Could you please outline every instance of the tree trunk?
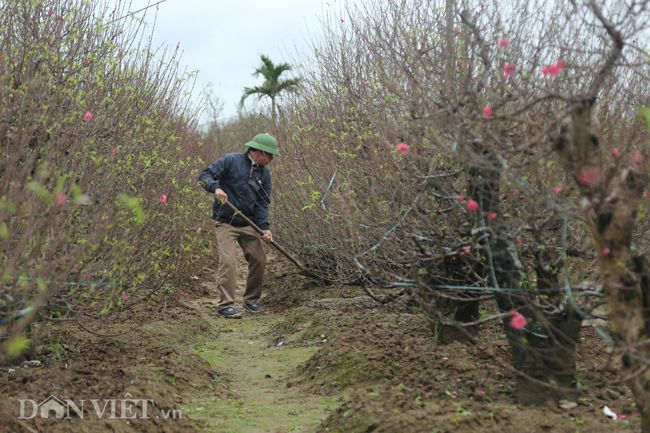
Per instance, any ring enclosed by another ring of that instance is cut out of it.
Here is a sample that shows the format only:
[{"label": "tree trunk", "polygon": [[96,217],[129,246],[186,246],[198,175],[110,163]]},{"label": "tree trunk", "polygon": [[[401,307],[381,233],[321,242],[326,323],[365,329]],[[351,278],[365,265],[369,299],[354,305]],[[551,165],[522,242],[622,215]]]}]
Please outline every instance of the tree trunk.
[{"label": "tree trunk", "polygon": [[[562,389],[572,388],[575,377],[575,349],[579,336],[579,322],[571,310],[561,315],[546,315],[532,307],[532,301],[526,292],[497,292],[497,303],[501,312],[516,311],[524,316],[528,322],[524,330],[516,330],[509,326],[511,318],[507,317],[503,322],[506,335],[510,344],[514,368],[525,374],[517,377],[517,400],[521,405],[542,404],[548,400],[573,399],[577,397],[577,393],[568,392]],[[499,238],[495,244],[502,244],[500,248],[496,246],[493,258],[496,277],[500,287],[520,289],[521,274],[523,265],[514,241]],[[535,380],[551,385],[556,383],[557,387],[543,385]]]},{"label": "tree trunk", "polygon": [[[506,335],[511,348],[514,368],[525,374],[517,377],[518,402],[522,404],[541,404],[550,399],[557,400],[577,397],[575,393],[570,393],[557,388],[571,388],[575,377],[575,346],[578,339],[579,322],[572,312],[557,316],[548,316],[533,307],[532,299],[526,292],[495,292],[500,312],[508,312],[514,310],[524,316],[528,323],[524,330],[516,330],[510,327],[510,317],[503,320]],[[496,280],[498,288],[521,289],[522,276],[527,275],[514,238],[508,233],[500,212],[499,184],[500,174],[495,171],[475,168],[470,168],[470,191],[472,198],[480,204],[484,223],[489,225],[491,234],[482,243],[490,243]],[[487,218],[492,212],[498,217],[494,220]],[[556,383],[557,387],[542,385]]]},{"label": "tree trunk", "polygon": [[648,176],[628,168],[621,170],[620,177],[607,185],[599,178],[594,182],[585,182],[584,172],[601,173],[600,152],[592,118],[592,109],[596,97],[583,99],[571,112],[571,121],[563,124],[554,145],[564,169],[572,176],[583,195],[586,205],[585,219],[590,229],[597,254],[600,274],[604,279],[604,290],[608,304],[610,323],[614,343],[624,354],[622,359],[627,375],[626,383],[633,392],[642,421],[643,432],[650,433],[650,371],[649,366],[650,354],[650,264],[644,255],[632,252],[632,235],[636,222],[637,211]]},{"label": "tree trunk", "polygon": [[[626,170],[621,187],[609,196],[611,200],[599,209],[594,242],[599,254],[600,273],[605,279],[604,290],[608,304],[610,323],[613,340],[618,348],[626,351],[622,359],[627,375],[632,377],[626,381],[637,400],[636,405],[641,415],[643,432],[650,432],[650,371],[647,367],[650,358],[649,329],[650,313],[650,264],[644,255],[633,255],[630,247],[631,239],[631,230],[639,200],[642,194],[642,184],[633,172]],[[604,254],[605,247],[610,249],[610,254]]]},{"label": "tree trunk", "polygon": [[277,127],[276,120],[276,106],[275,97],[273,96],[271,97],[272,103],[272,123],[274,128]]}]

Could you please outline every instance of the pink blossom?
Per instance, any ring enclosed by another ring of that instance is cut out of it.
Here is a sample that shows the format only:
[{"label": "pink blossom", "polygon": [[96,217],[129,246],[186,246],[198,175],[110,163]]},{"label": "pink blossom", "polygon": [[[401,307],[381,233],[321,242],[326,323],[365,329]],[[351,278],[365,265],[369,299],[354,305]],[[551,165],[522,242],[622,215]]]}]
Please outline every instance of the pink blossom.
[{"label": "pink blossom", "polygon": [[603,253],[604,255],[608,255],[612,252],[611,251],[610,249],[606,247],[606,248],[603,249]]},{"label": "pink blossom", "polygon": [[517,189],[513,189],[512,192],[513,195],[517,195],[518,194],[518,190]]},{"label": "pink blossom", "polygon": [[484,89],[488,89],[488,85],[485,84],[481,87]]},{"label": "pink blossom", "polygon": [[[99,292],[102,293],[103,293],[103,289],[99,289]],[[88,279],[89,281],[89,276]]]},{"label": "pink blossom", "polygon": [[490,213],[489,215],[489,219],[494,220],[497,218],[497,214],[495,213]]},{"label": "pink blossom", "polygon": [[613,157],[618,158],[620,157],[620,153],[618,149],[617,148],[613,148],[615,149],[612,149],[611,153]]},{"label": "pink blossom", "polygon": [[558,76],[559,72],[558,66],[554,64],[549,66],[548,67],[548,71],[551,76],[556,77]]},{"label": "pink blossom", "polygon": [[517,313],[516,310],[512,309],[509,312],[510,317],[514,317]]},{"label": "pink blossom", "polygon": [[50,15],[54,15],[55,14],[55,10],[54,9],[50,9],[49,12]]},{"label": "pink blossom", "polygon": [[616,420],[618,421],[622,420],[626,418],[626,415],[620,415],[618,416],[617,416]]},{"label": "pink blossom", "polygon": [[127,293],[122,293],[122,299],[124,300],[128,300],[130,297],[131,296]]},{"label": "pink blossom", "polygon": [[458,395],[458,392],[456,391],[452,391],[451,394],[454,395]]},{"label": "pink blossom", "polygon": [[87,122],[91,120],[92,118],[93,117],[91,112],[89,110],[84,116],[85,121]]},{"label": "pink blossom", "polygon": [[402,154],[406,154],[409,153],[409,145],[405,143],[399,143],[396,147],[397,151]]},{"label": "pink blossom", "polygon": [[645,199],[648,195],[648,192],[646,191],[643,192],[643,196]]},{"label": "pink blossom", "polygon": [[370,83],[367,81],[365,81],[364,84],[366,86]]},{"label": "pink blossom", "polygon": [[93,183],[95,182],[91,183],[91,187],[95,187],[95,183]]},{"label": "pink blossom", "polygon": [[520,246],[522,243],[522,242],[521,238],[517,238],[517,242]]},{"label": "pink blossom", "polygon": [[164,194],[163,193],[160,199],[160,202],[163,203],[165,203],[167,200],[167,196]]},{"label": "pink blossom", "polygon": [[84,63],[85,65],[89,65],[90,64],[90,60],[86,59],[85,58]]},{"label": "pink blossom", "polygon": [[514,329],[519,330],[525,327],[527,323],[527,321],[525,317],[519,313],[517,313],[510,321],[509,326]]},{"label": "pink blossom", "polygon": [[459,254],[461,256],[463,256],[465,254],[462,250]]},{"label": "pink blossom", "polygon": [[511,45],[510,42],[504,39],[501,39],[499,42],[499,46],[503,48],[508,47]]},{"label": "pink blossom", "polygon": [[558,61],[556,65],[559,71],[563,70],[565,67],[564,62],[560,60],[561,61]]},{"label": "pink blossom", "polygon": [[487,106],[483,108],[483,113],[485,117],[490,117],[492,115],[492,111],[491,107]]},{"label": "pink blossom", "polygon": [[550,72],[549,73],[549,68],[546,66],[541,69],[541,73],[545,76],[549,74]]},{"label": "pink blossom", "polygon": [[601,175],[600,171],[596,168],[591,167],[587,167],[580,172],[579,177],[579,182],[586,186],[591,187],[595,186],[601,179]]},{"label": "pink blossom", "polygon": [[457,198],[456,198],[458,202],[461,202],[465,200],[465,197],[462,195],[458,195]]},{"label": "pink blossom", "polygon": [[178,44],[176,48],[179,49],[180,47]]},{"label": "pink blossom", "polygon": [[344,22],[344,19],[342,18],[339,19],[341,20],[339,21]]},{"label": "pink blossom", "polygon": [[564,189],[560,186],[556,187],[554,189],[555,194],[560,194],[563,190]]},{"label": "pink blossom", "polygon": [[514,64],[506,64],[502,72],[505,78],[509,78],[513,77],[516,71],[516,68]]},{"label": "pink blossom", "polygon": [[111,151],[112,155],[115,155],[116,153],[116,149],[115,147],[111,147]]},{"label": "pink blossom", "polygon": [[73,270],[77,270],[79,268],[79,264],[74,264],[73,268],[75,269]]},{"label": "pink blossom", "polygon": [[464,250],[465,254],[469,254],[471,253],[471,249],[468,248]]},{"label": "pink blossom", "polygon": [[4,60],[5,58],[4,54],[0,55],[0,60]]},{"label": "pink blossom", "polygon": [[478,394],[480,396],[484,396],[485,394],[485,392],[483,391],[479,391]]},{"label": "pink blossom", "polygon": [[65,202],[65,196],[63,193],[59,193],[55,198],[55,201],[57,205],[63,205]]},{"label": "pink blossom", "polygon": [[642,163],[644,159],[644,156],[640,153],[635,153],[633,157],[633,162],[638,165]]},{"label": "pink blossom", "polygon": [[469,200],[467,203],[467,210],[470,212],[472,212],[477,210],[479,206],[477,202],[473,200]]}]

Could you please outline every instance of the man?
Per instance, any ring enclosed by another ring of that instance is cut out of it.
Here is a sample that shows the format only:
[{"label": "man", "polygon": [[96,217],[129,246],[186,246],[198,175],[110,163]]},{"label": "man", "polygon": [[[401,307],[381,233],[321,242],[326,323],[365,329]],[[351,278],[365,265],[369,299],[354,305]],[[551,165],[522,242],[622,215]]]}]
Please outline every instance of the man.
[{"label": "man", "polygon": [[[267,166],[279,152],[276,139],[268,134],[259,134],[246,144],[248,148],[245,153],[229,153],[213,163],[200,174],[199,181],[205,190],[215,195],[213,210],[219,254],[219,265],[217,279],[217,287],[220,294],[220,300],[217,307],[218,315],[228,318],[239,318],[242,314],[233,307],[236,287],[236,277],[235,242],[240,244],[248,264],[248,274],[244,296],[244,307],[252,313],[260,313],[263,309],[258,303],[261,296],[266,261],[266,257],[261,240],[270,243],[273,239],[268,214],[271,192],[271,179]],[[229,202],[263,231],[264,235],[260,235],[224,203]]]}]

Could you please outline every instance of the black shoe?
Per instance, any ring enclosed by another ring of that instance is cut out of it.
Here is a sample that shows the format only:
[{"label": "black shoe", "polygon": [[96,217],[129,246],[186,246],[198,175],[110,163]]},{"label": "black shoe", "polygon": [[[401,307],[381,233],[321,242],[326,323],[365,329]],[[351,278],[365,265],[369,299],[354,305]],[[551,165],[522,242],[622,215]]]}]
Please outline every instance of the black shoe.
[{"label": "black shoe", "polygon": [[242,317],[242,314],[232,307],[228,307],[219,311],[216,313],[220,316],[227,318],[238,318]]},{"label": "black shoe", "polygon": [[248,304],[244,303],[243,305],[249,312],[254,313],[259,313],[263,311],[263,308],[258,304]]}]

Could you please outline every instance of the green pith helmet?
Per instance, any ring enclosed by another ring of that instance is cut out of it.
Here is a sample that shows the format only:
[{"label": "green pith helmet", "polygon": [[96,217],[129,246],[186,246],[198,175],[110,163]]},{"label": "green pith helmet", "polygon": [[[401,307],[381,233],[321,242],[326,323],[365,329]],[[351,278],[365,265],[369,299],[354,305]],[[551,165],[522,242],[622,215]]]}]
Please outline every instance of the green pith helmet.
[{"label": "green pith helmet", "polygon": [[275,138],[268,134],[257,134],[253,139],[253,140],[247,143],[246,146],[267,152],[277,156],[279,156],[279,151],[277,141]]}]

